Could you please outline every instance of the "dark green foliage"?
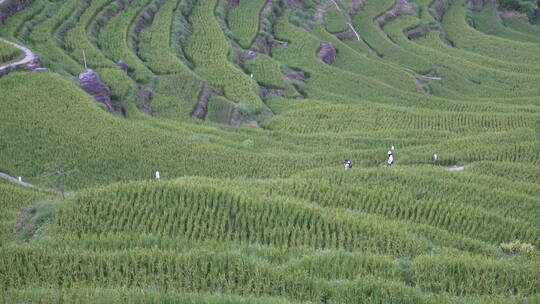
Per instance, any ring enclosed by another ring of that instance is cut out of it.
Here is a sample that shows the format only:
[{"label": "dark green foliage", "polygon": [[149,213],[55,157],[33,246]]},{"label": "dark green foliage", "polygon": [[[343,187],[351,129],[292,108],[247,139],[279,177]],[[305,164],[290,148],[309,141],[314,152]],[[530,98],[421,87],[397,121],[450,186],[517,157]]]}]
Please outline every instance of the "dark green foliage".
[{"label": "dark green foliage", "polygon": [[499,1],[503,7],[514,10],[518,10],[528,14],[531,14],[538,10],[538,6],[537,1],[533,0],[499,0]]}]

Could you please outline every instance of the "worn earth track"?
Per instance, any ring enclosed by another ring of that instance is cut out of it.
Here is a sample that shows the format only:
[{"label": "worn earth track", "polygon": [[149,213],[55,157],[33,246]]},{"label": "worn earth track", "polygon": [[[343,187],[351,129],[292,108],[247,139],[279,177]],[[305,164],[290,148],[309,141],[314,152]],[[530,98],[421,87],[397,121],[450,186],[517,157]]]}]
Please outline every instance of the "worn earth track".
[{"label": "worn earth track", "polygon": [[58,193],[58,191],[51,189],[40,188],[34,185],[21,181],[20,181],[16,178],[4,173],[0,172],[0,178],[5,179],[11,182],[16,183],[24,187],[30,188],[35,190],[45,192]]},{"label": "worn earth track", "polygon": [[[10,68],[14,68],[18,66],[27,64],[34,61],[36,58],[35,54],[29,49],[21,45],[0,38],[0,41],[10,44],[22,51],[25,55],[22,59],[2,65],[0,65],[0,72]],[[2,3],[2,0],[0,0],[0,3]]]}]

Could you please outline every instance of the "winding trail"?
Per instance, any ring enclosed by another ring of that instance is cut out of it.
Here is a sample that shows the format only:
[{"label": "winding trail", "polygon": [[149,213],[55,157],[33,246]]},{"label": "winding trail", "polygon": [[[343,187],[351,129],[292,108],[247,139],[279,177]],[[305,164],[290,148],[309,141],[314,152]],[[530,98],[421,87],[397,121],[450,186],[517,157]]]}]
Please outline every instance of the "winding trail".
[{"label": "winding trail", "polygon": [[[16,67],[18,66],[27,64],[35,60],[36,58],[35,54],[29,49],[23,46],[13,42],[8,41],[0,37],[0,41],[3,42],[10,44],[15,47],[22,51],[25,55],[22,59],[11,62],[4,65],[0,65],[0,72],[1,72],[7,69]],[[4,0],[0,0],[0,5],[3,1]]]},{"label": "winding trail", "polygon": [[51,189],[40,188],[34,185],[21,181],[20,181],[16,178],[4,173],[0,172],[0,178],[2,178],[14,183],[16,183],[24,187],[30,188],[39,191],[44,192],[57,193],[58,195],[58,191]]},{"label": "winding trail", "polygon": [[361,38],[351,23],[350,22],[348,23],[347,24],[352,31],[355,35],[358,41],[359,41],[363,40]]}]

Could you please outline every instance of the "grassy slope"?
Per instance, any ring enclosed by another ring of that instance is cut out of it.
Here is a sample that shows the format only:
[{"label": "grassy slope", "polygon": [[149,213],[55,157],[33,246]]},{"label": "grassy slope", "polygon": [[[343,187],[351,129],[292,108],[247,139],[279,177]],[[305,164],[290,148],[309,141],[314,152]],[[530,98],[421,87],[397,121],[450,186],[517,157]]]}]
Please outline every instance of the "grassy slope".
[{"label": "grassy slope", "polygon": [[[71,81],[52,73],[16,72],[0,78],[0,169],[38,184],[47,162],[64,161],[74,164],[66,184],[77,192],[61,204],[51,228],[39,242],[14,243],[11,229],[17,209],[51,197],[0,181],[0,262],[1,302],[96,303],[160,302],[183,303],[531,303],[539,302],[540,270],[538,256],[502,253],[500,243],[518,239],[540,247],[539,179],[540,162],[537,54],[529,49],[534,43],[515,41],[533,34],[533,29],[518,23],[488,35],[466,25],[462,1],[455,0],[440,30],[416,41],[408,41],[403,32],[423,21],[436,22],[428,13],[429,0],[418,1],[422,15],[401,17],[379,29],[372,20],[393,5],[393,1],[370,1],[352,21],[360,34],[382,57],[366,56],[350,41],[339,42],[332,34],[346,20],[327,12],[326,29],[320,24],[310,31],[289,24],[287,12],[274,26],[272,36],[289,43],[245,63],[245,72],[230,61],[235,47],[220,28],[216,15],[220,1],[166,1],[138,37],[132,32],[134,19],[150,1],[134,1],[109,21],[94,16],[106,16],[108,1],[51,3],[37,0],[32,6],[8,20],[0,36],[11,39],[26,39],[43,57],[46,66],[75,75],[81,69],[80,52],[85,49],[103,80],[110,86],[117,101],[133,102],[139,84],[151,81],[153,117],[139,113],[133,105],[127,107],[127,119],[106,113]],[[228,23],[242,46],[247,47],[255,36],[261,2],[241,1],[241,6],[228,13]],[[215,123],[233,115],[236,102],[250,106],[246,111],[269,107],[276,116],[257,127],[234,128]],[[189,118],[204,81],[224,90],[224,96],[211,98],[207,121],[193,123]],[[328,67],[314,56],[322,40],[332,42],[339,52],[335,63]],[[420,72],[439,73],[443,81],[425,81],[435,94],[423,94],[415,80]],[[285,97],[268,96],[263,103],[257,94],[258,85],[286,89]],[[285,67],[306,72],[306,81],[289,81]],[[384,164],[389,146],[395,146],[396,166],[388,168]],[[122,73],[109,58],[128,60],[129,74]],[[355,169],[344,171],[339,161],[352,158]],[[483,10],[485,24],[500,25],[497,20]],[[446,167],[464,164],[464,172],[449,172]],[[440,39],[443,32],[457,45],[450,47]],[[164,181],[150,181],[158,169]],[[516,49],[516,58],[510,58],[505,47]],[[102,31],[89,33],[94,20]],[[139,49],[131,49],[131,39],[137,39]],[[244,72],[255,73],[253,81]]]},{"label": "grassy slope", "polygon": [[[452,303],[446,296],[437,297],[434,293],[445,292],[449,295],[468,295],[481,297],[508,296],[516,287],[520,296],[534,296],[538,282],[537,261],[516,257],[506,261],[494,247],[429,227],[350,211],[344,207],[318,206],[313,201],[282,196],[283,186],[266,182],[230,181],[195,178],[186,178],[175,181],[159,183],[153,182],[123,184],[84,191],[64,203],[51,229],[53,238],[39,244],[5,247],[0,263],[16,263],[9,271],[9,277],[21,277],[27,267],[36,267],[39,271],[23,280],[1,282],[6,286],[42,285],[45,279],[54,286],[70,289],[74,283],[95,286],[122,286],[133,288],[144,282],[156,282],[170,292],[210,292],[217,286],[223,286],[220,290],[245,295],[283,296],[294,301],[313,301],[325,295],[337,303],[355,301],[401,303]],[[294,193],[314,191],[309,183],[292,180]],[[185,281],[174,279],[173,273],[189,273],[191,280]],[[49,267],[45,268],[32,261],[47,260]],[[340,184],[335,184],[332,193],[339,194]],[[340,170],[334,173],[347,179],[347,174]],[[95,272],[97,265],[108,273]],[[352,254],[342,250],[360,248]],[[317,192],[327,199],[330,192]],[[81,242],[81,236],[85,247],[73,247]],[[26,257],[28,262],[20,263],[21,257]],[[250,284],[257,284],[258,289],[251,289]]]}]

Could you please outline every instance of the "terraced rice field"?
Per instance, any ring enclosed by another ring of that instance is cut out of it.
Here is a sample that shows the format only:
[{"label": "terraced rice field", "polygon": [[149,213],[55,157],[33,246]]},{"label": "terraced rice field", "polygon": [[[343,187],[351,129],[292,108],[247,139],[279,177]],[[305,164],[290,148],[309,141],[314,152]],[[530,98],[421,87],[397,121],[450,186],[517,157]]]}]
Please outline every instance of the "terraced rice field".
[{"label": "terraced rice field", "polygon": [[[40,191],[0,178],[0,303],[25,303],[438,303],[540,303],[540,29],[533,21],[536,10],[511,11],[492,1],[442,0],[204,0],[61,0],[0,0],[0,67],[15,63],[16,68],[0,69],[0,172],[37,186]],[[5,40],[21,45],[40,58],[31,67],[16,62],[24,55]],[[91,68],[101,81],[85,91],[80,76]],[[393,151],[394,165],[386,165],[388,150]],[[344,159],[353,161],[353,169],[343,169]]]}]

